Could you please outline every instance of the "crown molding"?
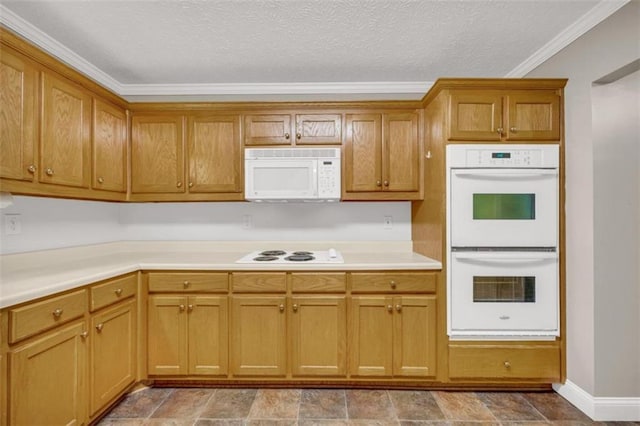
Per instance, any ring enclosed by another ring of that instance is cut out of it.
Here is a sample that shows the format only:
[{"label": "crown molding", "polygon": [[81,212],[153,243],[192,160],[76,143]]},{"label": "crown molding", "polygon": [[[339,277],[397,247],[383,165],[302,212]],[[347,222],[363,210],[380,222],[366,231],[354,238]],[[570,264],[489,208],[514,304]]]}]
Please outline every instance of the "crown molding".
[{"label": "crown molding", "polygon": [[560,51],[625,5],[632,0],[602,0],[578,20],[568,27],[524,61],[504,76],[511,78],[519,78],[524,77],[544,62]]}]

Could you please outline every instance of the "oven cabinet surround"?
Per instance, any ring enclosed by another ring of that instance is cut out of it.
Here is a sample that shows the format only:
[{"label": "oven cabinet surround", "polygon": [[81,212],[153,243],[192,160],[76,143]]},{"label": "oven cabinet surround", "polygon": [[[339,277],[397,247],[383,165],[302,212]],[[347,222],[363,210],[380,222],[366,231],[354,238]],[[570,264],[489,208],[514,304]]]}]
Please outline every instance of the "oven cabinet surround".
[{"label": "oven cabinet surround", "polygon": [[[446,259],[447,245],[446,188],[446,145],[457,143],[527,143],[559,145],[560,158],[559,177],[559,205],[564,206],[564,128],[563,93],[567,79],[439,79],[424,98],[424,130],[425,158],[424,199],[412,202],[412,238],[414,251],[428,257],[440,260]],[[438,312],[438,333],[439,369],[446,362],[446,378],[451,383],[485,383],[490,382],[508,384],[517,382],[562,383],[566,378],[565,351],[565,278],[564,211],[561,207],[559,214],[559,300],[560,336],[550,341],[530,340],[450,340],[446,330],[446,303],[438,305],[442,310]],[[438,294],[445,294],[446,288],[440,286]]]},{"label": "oven cabinet surround", "polygon": [[276,113],[270,112],[246,114],[244,118],[244,146],[253,147],[277,145],[289,146],[294,145],[342,145],[342,114],[338,111],[326,111],[322,112]]},{"label": "oven cabinet surround", "polygon": [[135,360],[137,352],[136,318],[137,314],[137,274],[135,273],[6,308],[0,316],[2,331],[2,383],[3,407],[0,424],[85,424],[97,417],[128,389],[136,381]]},{"label": "oven cabinet surround", "polygon": [[392,200],[410,200],[422,198],[422,146],[419,142],[421,135],[419,123],[421,115],[416,111],[402,111],[379,113],[373,112],[346,114],[346,133],[343,160],[343,200],[385,199]]},{"label": "oven cabinet surround", "polygon": [[2,81],[0,101],[0,142],[3,155],[0,161],[0,185],[3,191],[23,194],[104,200],[125,200],[127,191],[126,168],[127,136],[126,103],[122,100],[79,74],[3,30],[0,34],[1,49],[0,70]]}]

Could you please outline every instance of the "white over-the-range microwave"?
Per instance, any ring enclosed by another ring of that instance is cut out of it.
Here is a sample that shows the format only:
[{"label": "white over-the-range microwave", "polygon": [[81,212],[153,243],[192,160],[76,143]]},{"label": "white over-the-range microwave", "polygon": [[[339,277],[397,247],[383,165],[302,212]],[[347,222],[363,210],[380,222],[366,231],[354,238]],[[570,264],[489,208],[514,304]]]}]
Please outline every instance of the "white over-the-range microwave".
[{"label": "white over-the-range microwave", "polygon": [[245,198],[250,201],[339,201],[341,194],[341,171],[340,148],[319,148],[245,148]]}]

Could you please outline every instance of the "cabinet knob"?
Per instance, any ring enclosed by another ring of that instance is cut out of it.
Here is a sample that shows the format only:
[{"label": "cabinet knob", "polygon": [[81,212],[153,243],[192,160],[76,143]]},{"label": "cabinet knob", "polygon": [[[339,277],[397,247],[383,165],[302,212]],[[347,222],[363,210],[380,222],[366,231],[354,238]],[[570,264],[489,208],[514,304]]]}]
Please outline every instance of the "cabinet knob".
[{"label": "cabinet knob", "polygon": [[182,182],[180,181],[178,181],[176,185],[179,189],[180,188],[182,187]]},{"label": "cabinet knob", "polygon": [[292,307],[294,312],[297,312],[298,310],[298,306],[297,304],[293,304],[293,306]]},{"label": "cabinet knob", "polygon": [[194,306],[193,304],[189,304],[188,307],[188,311],[193,311],[194,307]]},{"label": "cabinet knob", "polygon": [[427,159],[431,159],[432,157],[431,151],[429,150],[428,150],[425,156]]},{"label": "cabinet knob", "polygon": [[297,134],[296,132],[296,137],[299,141],[300,140],[302,136],[300,132],[299,132]]},{"label": "cabinet knob", "polygon": [[401,312],[402,308],[402,305],[398,304],[395,307],[395,308],[397,312]]},{"label": "cabinet knob", "polygon": [[380,187],[381,185],[381,181],[379,180],[376,181],[376,186]]},{"label": "cabinet knob", "polygon": [[280,312],[284,312],[285,307],[284,304],[280,304],[279,307]]},{"label": "cabinet knob", "polygon": [[185,289],[189,287],[190,283],[190,282],[186,280],[183,282],[183,286]]},{"label": "cabinet knob", "polygon": [[121,296],[122,292],[122,290],[123,289],[119,288],[115,290],[115,294],[118,296]]},{"label": "cabinet knob", "polygon": [[32,164],[27,167],[27,171],[32,174],[35,173],[36,169],[36,166]]},{"label": "cabinet knob", "polygon": [[396,289],[397,285],[395,281],[393,280],[391,280],[390,283],[390,285],[392,289]]},{"label": "cabinet knob", "polygon": [[387,180],[385,180],[383,184],[384,184],[385,187],[388,187],[389,185],[389,181]]},{"label": "cabinet knob", "polygon": [[97,180],[97,182],[101,184],[104,183],[104,178],[102,177],[98,177]]},{"label": "cabinet knob", "polygon": [[103,328],[103,323],[99,323],[99,324],[95,326],[97,327],[95,327],[98,332],[101,332]]},{"label": "cabinet knob", "polygon": [[63,312],[63,310],[61,309],[55,309],[52,313],[52,315],[56,318],[60,318]]},{"label": "cabinet knob", "polygon": [[504,366],[506,369],[510,369],[511,367],[511,365],[509,361],[504,361]]},{"label": "cabinet knob", "polygon": [[500,135],[502,135],[504,131],[505,130],[501,127],[500,127],[496,129],[497,133]]},{"label": "cabinet knob", "polygon": [[88,333],[87,331],[83,331],[80,335],[81,338],[86,339],[88,337]]},{"label": "cabinet knob", "polygon": [[179,311],[182,312],[185,310],[185,305],[181,304],[180,306],[179,304]]},{"label": "cabinet knob", "polygon": [[513,133],[517,132],[517,128],[515,127],[510,127],[510,132],[514,132]]},{"label": "cabinet knob", "polygon": [[285,133],[285,139],[289,140],[290,139],[290,135],[289,133]]},{"label": "cabinet knob", "polygon": [[55,173],[54,172],[51,168],[47,168],[45,171],[46,175],[51,176]]},{"label": "cabinet knob", "polygon": [[189,185],[189,189],[190,188],[194,186],[193,182],[189,182],[188,187]]},{"label": "cabinet knob", "polygon": [[388,312],[392,312],[393,310],[393,306],[391,305],[387,305],[387,308]]}]

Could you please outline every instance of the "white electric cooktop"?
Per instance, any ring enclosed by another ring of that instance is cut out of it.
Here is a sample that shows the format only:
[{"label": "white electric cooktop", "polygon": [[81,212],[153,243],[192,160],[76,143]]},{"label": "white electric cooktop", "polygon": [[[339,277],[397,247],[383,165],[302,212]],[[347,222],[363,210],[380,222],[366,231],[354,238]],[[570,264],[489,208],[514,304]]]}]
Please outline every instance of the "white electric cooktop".
[{"label": "white electric cooktop", "polygon": [[274,249],[272,250],[260,250],[249,253],[236,261],[235,263],[247,263],[282,264],[307,264],[311,263],[316,264],[323,264],[344,263],[344,260],[340,252],[334,249],[322,250],[284,250]]}]

